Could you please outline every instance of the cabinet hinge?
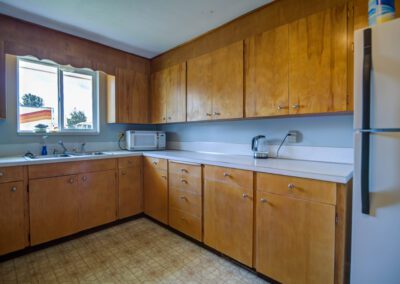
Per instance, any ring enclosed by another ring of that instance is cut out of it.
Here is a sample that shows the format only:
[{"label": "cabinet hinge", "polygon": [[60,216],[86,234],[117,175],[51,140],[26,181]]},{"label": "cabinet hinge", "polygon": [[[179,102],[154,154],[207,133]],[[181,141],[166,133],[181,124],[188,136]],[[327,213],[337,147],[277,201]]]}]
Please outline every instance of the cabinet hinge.
[{"label": "cabinet hinge", "polygon": [[335,224],[339,224],[339,217],[337,213],[336,212],[335,219]]}]

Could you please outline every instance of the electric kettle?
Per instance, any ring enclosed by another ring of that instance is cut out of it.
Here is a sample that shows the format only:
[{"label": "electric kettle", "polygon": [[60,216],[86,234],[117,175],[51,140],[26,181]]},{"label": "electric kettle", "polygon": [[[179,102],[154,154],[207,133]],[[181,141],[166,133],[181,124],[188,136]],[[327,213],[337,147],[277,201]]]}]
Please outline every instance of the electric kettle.
[{"label": "electric kettle", "polygon": [[252,140],[252,150],[254,154],[254,158],[261,159],[259,158],[264,159],[268,158],[268,143],[267,138],[263,135],[257,135],[259,136],[255,136]]}]

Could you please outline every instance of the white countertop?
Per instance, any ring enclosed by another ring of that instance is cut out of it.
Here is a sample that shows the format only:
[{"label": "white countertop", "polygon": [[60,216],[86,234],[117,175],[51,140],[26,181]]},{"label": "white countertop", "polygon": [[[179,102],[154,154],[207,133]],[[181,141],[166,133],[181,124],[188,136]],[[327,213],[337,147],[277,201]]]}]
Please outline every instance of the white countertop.
[{"label": "white countertop", "polygon": [[113,158],[117,158],[131,156],[146,156],[171,160],[181,162],[194,163],[234,168],[246,170],[306,178],[341,183],[346,183],[352,178],[353,172],[353,165],[347,164],[308,161],[281,159],[254,159],[250,156],[205,153],[185,151],[178,151],[169,150],[165,151],[130,152],[128,151],[109,151],[104,155],[97,156],[71,157],[42,160],[28,160],[23,157],[0,157],[0,167],[23,165],[29,165],[75,161]]}]

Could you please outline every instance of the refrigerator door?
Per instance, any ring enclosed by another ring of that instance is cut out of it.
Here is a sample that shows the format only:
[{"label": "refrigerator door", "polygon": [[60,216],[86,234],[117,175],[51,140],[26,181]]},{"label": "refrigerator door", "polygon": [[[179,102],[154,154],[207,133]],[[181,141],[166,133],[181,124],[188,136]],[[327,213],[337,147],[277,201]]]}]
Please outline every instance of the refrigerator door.
[{"label": "refrigerator door", "polygon": [[[355,131],[355,164],[353,194],[352,254],[351,259],[351,283],[361,283],[365,284],[374,283],[396,284],[400,282],[400,133],[371,133],[369,139],[370,143],[369,156],[369,182],[370,214],[362,214],[361,191],[361,135],[360,131]],[[371,128],[400,128],[400,19],[372,28],[372,46],[371,103]],[[363,31],[356,31],[355,36],[355,84],[354,127],[359,130],[362,125],[362,105]]]},{"label": "refrigerator door", "polygon": [[[398,19],[372,28],[372,62],[371,85],[371,128],[400,128],[400,19]],[[363,77],[363,31],[357,31],[355,34],[355,91],[354,104],[355,122],[354,126],[357,130],[361,128],[361,115],[362,113],[361,100]]]}]

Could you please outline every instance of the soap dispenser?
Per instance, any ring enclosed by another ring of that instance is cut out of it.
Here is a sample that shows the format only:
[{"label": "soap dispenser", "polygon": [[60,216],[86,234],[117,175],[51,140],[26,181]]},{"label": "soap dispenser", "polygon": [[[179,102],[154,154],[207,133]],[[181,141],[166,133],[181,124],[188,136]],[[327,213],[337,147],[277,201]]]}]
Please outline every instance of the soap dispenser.
[{"label": "soap dispenser", "polygon": [[42,139],[43,140],[42,144],[41,155],[44,156],[48,154],[47,151],[46,138],[47,140],[48,136],[43,136]]}]

